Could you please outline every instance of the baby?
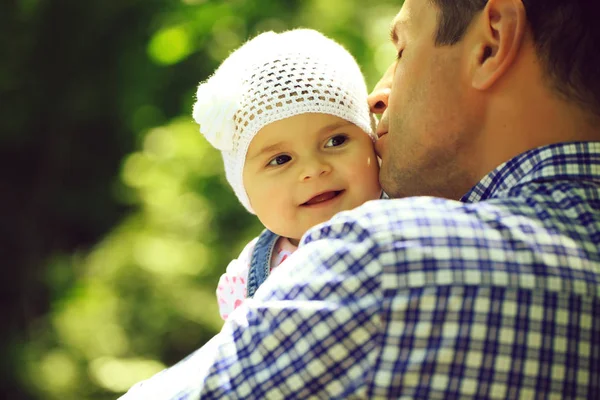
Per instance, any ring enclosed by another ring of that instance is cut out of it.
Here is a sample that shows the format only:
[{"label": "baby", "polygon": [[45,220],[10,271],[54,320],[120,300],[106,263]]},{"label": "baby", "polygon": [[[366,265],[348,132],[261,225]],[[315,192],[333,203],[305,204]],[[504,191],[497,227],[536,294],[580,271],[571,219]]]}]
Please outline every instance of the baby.
[{"label": "baby", "polygon": [[251,297],[272,271],[297,249],[300,239],[308,229],[329,219],[338,212],[355,208],[367,201],[380,198],[382,193],[378,180],[379,165],[374,150],[373,118],[369,111],[366,85],[357,62],[341,45],[313,30],[297,29],[279,34],[268,32],[258,35],[231,54],[208,80],[199,85],[193,115],[202,133],[213,146],[222,152],[227,179],[238,198],[248,211],[255,214],[266,228],[259,236],[246,245],[239,257],[230,263],[218,283],[217,294],[221,317],[225,319],[246,298]]}]

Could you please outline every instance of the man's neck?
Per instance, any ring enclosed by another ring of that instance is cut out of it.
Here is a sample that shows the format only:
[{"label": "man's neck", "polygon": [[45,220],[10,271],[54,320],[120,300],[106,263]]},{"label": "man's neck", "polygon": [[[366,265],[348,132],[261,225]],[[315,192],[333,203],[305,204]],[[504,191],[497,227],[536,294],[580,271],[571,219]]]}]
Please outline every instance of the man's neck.
[{"label": "man's neck", "polygon": [[[482,151],[476,161],[480,175],[484,176],[501,164],[524,152],[540,147],[558,143],[585,141],[600,141],[600,119],[583,110],[576,104],[564,100],[550,90],[536,85],[532,85],[519,93],[517,88],[510,96],[506,96],[493,106],[494,114],[490,113],[486,123],[484,134],[479,137],[480,142],[475,145]],[[511,99],[510,102],[501,103],[503,99]]]}]

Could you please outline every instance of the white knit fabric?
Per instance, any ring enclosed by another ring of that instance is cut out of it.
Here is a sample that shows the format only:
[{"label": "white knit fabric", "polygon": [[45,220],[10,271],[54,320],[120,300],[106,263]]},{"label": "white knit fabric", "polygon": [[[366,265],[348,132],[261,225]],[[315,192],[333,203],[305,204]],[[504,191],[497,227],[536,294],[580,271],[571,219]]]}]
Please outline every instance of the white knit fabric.
[{"label": "white knit fabric", "polygon": [[352,55],[336,42],[313,30],[297,29],[277,34],[270,31],[259,35],[246,43],[231,54],[208,80],[199,85],[193,111],[194,120],[199,123],[201,132],[211,144],[222,152],[227,179],[242,204],[253,213],[242,179],[247,150],[252,140],[259,130],[268,124],[285,118],[305,113],[325,113],[339,117],[357,125],[375,140],[372,117],[367,102],[367,88],[359,67]]}]

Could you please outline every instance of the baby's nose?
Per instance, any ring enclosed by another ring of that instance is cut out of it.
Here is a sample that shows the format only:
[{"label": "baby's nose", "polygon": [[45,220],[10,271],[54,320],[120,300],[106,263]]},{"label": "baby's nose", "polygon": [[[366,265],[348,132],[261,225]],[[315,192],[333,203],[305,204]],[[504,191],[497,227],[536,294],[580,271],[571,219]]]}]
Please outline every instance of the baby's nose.
[{"label": "baby's nose", "polygon": [[304,181],[316,178],[317,177],[328,174],[331,170],[331,166],[326,162],[322,160],[314,160],[311,162],[306,164],[302,171],[301,176],[300,174],[301,181]]}]

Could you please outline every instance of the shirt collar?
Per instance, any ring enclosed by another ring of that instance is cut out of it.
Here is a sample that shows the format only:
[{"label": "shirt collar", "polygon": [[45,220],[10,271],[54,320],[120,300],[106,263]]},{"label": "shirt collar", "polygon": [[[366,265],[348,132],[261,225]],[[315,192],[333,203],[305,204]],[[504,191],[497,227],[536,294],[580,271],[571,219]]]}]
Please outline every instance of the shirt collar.
[{"label": "shirt collar", "polygon": [[466,194],[462,197],[461,202],[472,203],[502,196],[505,192],[519,185],[538,180],[549,179],[578,179],[592,181],[600,184],[600,142],[574,142],[549,145],[531,150],[521,154],[501,165],[486,176]]}]

